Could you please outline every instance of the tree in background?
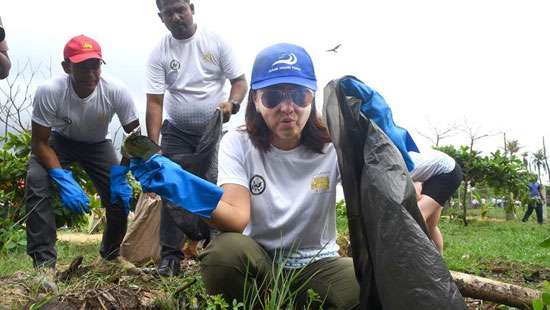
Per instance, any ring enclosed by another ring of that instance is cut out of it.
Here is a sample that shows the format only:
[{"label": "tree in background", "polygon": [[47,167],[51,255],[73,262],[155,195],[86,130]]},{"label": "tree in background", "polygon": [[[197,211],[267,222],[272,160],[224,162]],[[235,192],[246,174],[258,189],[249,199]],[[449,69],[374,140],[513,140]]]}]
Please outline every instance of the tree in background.
[{"label": "tree in background", "polygon": [[490,134],[481,133],[481,128],[470,125],[466,119],[462,127],[459,129],[469,137],[469,146],[461,146],[458,153],[454,155],[459,156],[457,162],[462,162],[463,164],[464,178],[463,195],[463,220],[466,227],[468,225],[466,216],[467,210],[467,197],[469,186],[473,186],[473,184],[477,182],[482,172],[481,168],[482,164],[480,156],[480,152],[474,150],[474,144],[479,140],[491,136]]},{"label": "tree in background", "polygon": [[545,138],[543,135],[542,139],[543,149],[544,159],[546,168],[547,178],[548,176],[548,181],[550,184],[550,165],[548,163],[548,157],[546,151]]},{"label": "tree in background", "polygon": [[508,154],[512,157],[520,151],[521,147],[518,140],[508,140],[506,143],[505,151],[504,155],[506,156]]},{"label": "tree in background", "polygon": [[48,73],[51,77],[51,64],[49,70],[41,70],[41,65],[34,66],[29,60],[22,66],[16,66],[20,68],[16,73],[11,75],[0,83],[0,121],[3,131],[3,136],[7,138],[8,132],[20,134],[30,130],[31,120],[31,111],[34,94],[33,84],[37,77],[48,78]]},{"label": "tree in background", "polygon": [[489,187],[497,195],[501,197],[506,197],[506,206],[507,220],[515,219],[515,200],[526,201],[528,194],[528,182],[530,174],[523,164],[522,161],[515,156],[505,156],[501,151],[497,151],[487,156],[481,156],[480,152],[471,149],[467,146],[462,146],[458,149],[450,145],[437,148],[437,149],[453,157],[463,170],[464,176],[462,203],[463,211],[462,219],[467,227],[466,213],[468,206],[468,189],[472,186],[480,185]]},{"label": "tree in background", "polygon": [[522,156],[522,160],[523,164],[528,171],[531,172],[530,167],[529,161],[528,156],[529,158],[529,154],[528,152],[524,152],[520,155]]},{"label": "tree in background", "polygon": [[441,128],[438,126],[433,124],[428,120],[430,134],[426,133],[417,130],[417,133],[423,137],[431,141],[433,147],[439,147],[440,140],[447,138],[457,135],[458,131],[458,127],[455,123]]},{"label": "tree in background", "polygon": [[451,145],[436,148],[454,158],[456,162],[463,169],[463,190],[462,201],[463,213],[462,218],[465,226],[469,225],[468,224],[466,216],[467,209],[468,195],[467,195],[469,187],[480,181],[483,176],[483,172],[482,168],[483,166],[480,155],[480,152],[472,150],[467,146],[462,146],[458,149]]},{"label": "tree in background", "polygon": [[518,200],[525,203],[528,198],[528,185],[530,174],[519,159],[515,155],[507,156],[499,151],[497,151],[488,156],[483,159],[483,175],[482,182],[491,187],[498,196],[507,197],[506,202],[506,217],[508,221],[516,218],[515,207],[516,209],[515,201]]},{"label": "tree in background", "polygon": [[539,183],[542,183],[541,171],[541,167],[543,170],[547,170],[546,162],[547,162],[545,154],[543,149],[541,149],[531,154],[533,155],[532,156],[532,165],[536,168],[538,177]]}]

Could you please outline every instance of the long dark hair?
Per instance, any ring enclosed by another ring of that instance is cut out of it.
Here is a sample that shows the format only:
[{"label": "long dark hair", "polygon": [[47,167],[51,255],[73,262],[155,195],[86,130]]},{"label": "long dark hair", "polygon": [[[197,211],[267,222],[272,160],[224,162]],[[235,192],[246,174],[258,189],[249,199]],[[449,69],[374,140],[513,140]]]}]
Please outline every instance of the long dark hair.
[{"label": "long dark hair", "polygon": [[[248,100],[245,117],[246,130],[254,146],[265,153],[270,150],[273,136],[262,116],[256,109],[254,101],[256,94],[255,90],[250,90],[248,96]],[[332,142],[328,131],[317,113],[316,105],[314,99],[309,117],[301,133],[300,144],[317,153],[323,153],[323,149],[326,143]]]}]

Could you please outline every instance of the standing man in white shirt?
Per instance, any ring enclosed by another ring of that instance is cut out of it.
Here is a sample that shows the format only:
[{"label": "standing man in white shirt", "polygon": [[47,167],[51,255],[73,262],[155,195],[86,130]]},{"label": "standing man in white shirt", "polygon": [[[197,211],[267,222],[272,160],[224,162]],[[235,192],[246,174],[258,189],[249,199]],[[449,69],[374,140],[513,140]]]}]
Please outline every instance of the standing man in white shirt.
[{"label": "standing man in white shirt", "polygon": [[101,67],[104,62],[99,44],[95,40],[83,35],[72,37],[65,46],[62,66],[66,75],[53,78],[47,81],[38,88],[34,96],[32,119],[32,153],[28,163],[25,204],[28,213],[27,226],[27,253],[32,257],[34,267],[55,268],[57,254],[55,249],[56,235],[55,213],[52,206],[53,184],[56,185],[63,207],[77,213],[89,212],[89,198],[67,168],[75,162],[86,171],[100,196],[102,206],[106,208],[106,224],[100,250],[101,258],[112,261],[119,257],[120,244],[126,232],[128,211],[132,190],[127,181],[128,160],[123,158],[120,165],[112,143],[108,136],[108,128],[114,115],[118,117],[124,129],[128,134],[140,126],[134,102],[128,90],[121,82],[101,75]]},{"label": "standing man in white shirt", "polygon": [[[231,115],[239,112],[239,106],[248,89],[245,77],[230,46],[219,36],[197,25],[193,18],[195,7],[189,0],[155,0],[159,11],[158,15],[170,33],[162,38],[158,45],[152,50],[147,69],[147,103],[146,120],[148,136],[157,143],[162,132],[161,150],[163,154],[198,176],[214,183],[217,178],[217,152],[222,125],[212,126],[218,108],[223,114],[223,121],[227,122]],[[160,241],[161,245],[161,260],[158,271],[160,275],[169,276],[177,275],[180,270],[180,262],[183,257],[181,248],[186,236],[191,239],[207,238],[208,226],[197,217],[188,214],[164,200],[161,215]],[[224,96],[223,88],[227,79],[231,81],[231,89],[228,97]],[[163,108],[166,107],[166,118],[162,124]],[[200,141],[211,141],[205,147]]]}]

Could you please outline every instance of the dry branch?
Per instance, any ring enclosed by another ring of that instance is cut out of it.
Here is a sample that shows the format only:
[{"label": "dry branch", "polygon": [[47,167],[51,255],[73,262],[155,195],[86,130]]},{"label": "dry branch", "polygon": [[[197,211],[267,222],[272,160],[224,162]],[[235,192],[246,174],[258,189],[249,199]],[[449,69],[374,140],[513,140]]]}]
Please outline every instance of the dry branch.
[{"label": "dry branch", "polygon": [[520,308],[523,309],[531,309],[532,300],[540,297],[540,293],[536,290],[502,282],[459,272],[451,271],[451,274],[456,284],[463,296],[497,303]]}]

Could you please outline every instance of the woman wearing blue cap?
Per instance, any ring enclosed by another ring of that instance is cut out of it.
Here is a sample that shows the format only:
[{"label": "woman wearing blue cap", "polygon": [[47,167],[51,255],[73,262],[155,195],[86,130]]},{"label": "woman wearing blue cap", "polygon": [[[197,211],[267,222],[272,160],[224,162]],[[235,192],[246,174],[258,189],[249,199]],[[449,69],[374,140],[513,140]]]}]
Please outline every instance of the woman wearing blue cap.
[{"label": "woman wearing blue cap", "polygon": [[245,285],[256,285],[261,289],[273,289],[274,266],[282,267],[287,277],[295,277],[291,291],[296,291],[295,307],[307,302],[307,290],[312,289],[319,295],[326,309],[347,309],[359,306],[359,287],[354,275],[352,259],[339,257],[336,241],[336,217],[335,213],[336,185],[340,179],[335,151],[326,128],[321,121],[315,105],[316,78],[311,58],[303,48],[292,44],[281,43],[268,47],[258,54],[254,63],[244,127],[227,133],[223,138],[220,145],[218,183],[224,190],[222,198],[211,214],[211,224],[226,232],[217,237],[200,256],[202,277],[209,294],[222,294],[228,301],[245,299]]}]

